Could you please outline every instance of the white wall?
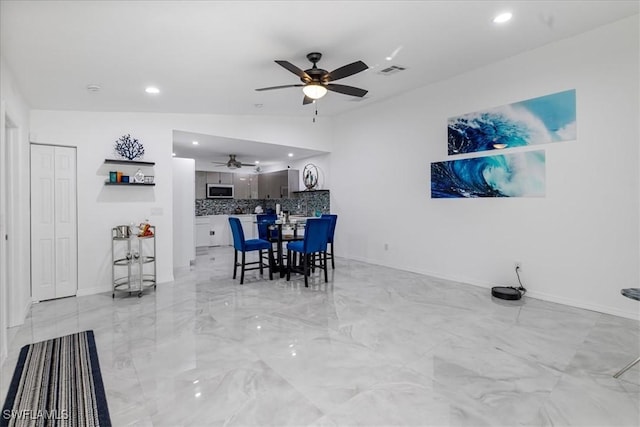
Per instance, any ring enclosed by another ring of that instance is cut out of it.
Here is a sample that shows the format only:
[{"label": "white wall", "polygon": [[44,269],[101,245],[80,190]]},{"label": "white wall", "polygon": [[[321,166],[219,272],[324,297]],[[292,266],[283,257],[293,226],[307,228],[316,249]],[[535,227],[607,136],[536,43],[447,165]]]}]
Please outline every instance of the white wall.
[{"label": "white wall", "polygon": [[[340,255],[484,286],[517,284],[513,268],[514,261],[522,262],[522,277],[530,296],[629,317],[638,318],[638,302],[620,296],[620,288],[639,286],[639,71],[638,16],[510,58],[492,65],[336,118],[331,164],[332,210],[341,215],[337,238]],[[489,199],[430,199],[430,162],[447,160],[447,118],[452,116],[574,88],[577,92],[577,141],[545,145],[547,160],[547,189],[545,198]]]},{"label": "white wall", "polygon": [[[10,164],[9,174],[12,178],[8,195],[9,211],[8,235],[9,271],[11,276],[8,281],[5,294],[0,295],[0,316],[5,316],[7,324],[2,326],[15,326],[23,323],[30,306],[30,249],[29,216],[24,214],[29,208],[29,198],[23,196],[29,193],[29,152],[28,139],[29,119],[28,108],[15,82],[14,74],[4,59],[0,56],[0,100],[4,110],[0,112],[15,126],[10,130],[7,141]],[[0,364],[5,360],[7,346],[6,331],[3,327],[0,336]],[[5,129],[1,129],[1,138],[6,138]]]},{"label": "white wall", "polygon": [[[78,204],[79,254],[78,295],[109,291],[111,287],[110,229],[114,226],[148,219],[156,227],[158,283],[173,280],[173,199],[172,136],[174,130],[217,135],[322,150],[326,149],[330,140],[330,125],[309,124],[307,118],[166,114],[144,113],[110,113],[32,110],[31,115],[31,140],[38,143],[77,146],[78,166]],[[113,151],[114,142],[121,136],[128,133],[141,141],[145,148],[144,160],[155,162],[155,187],[123,188],[119,186],[103,186],[110,167],[103,165],[104,158],[114,158]]]},{"label": "white wall", "polygon": [[[173,280],[171,265],[172,257],[172,218],[171,133],[158,117],[128,114],[38,111],[31,112],[31,141],[46,144],[64,145],[77,147],[78,215],[78,296],[107,291],[111,288],[111,228],[121,224],[137,224],[146,219],[156,226],[157,264],[158,283]],[[154,162],[155,187],[138,187],[104,186],[110,170],[123,170],[123,166],[103,165],[104,160],[115,158],[113,151],[115,141],[124,134],[130,134],[144,144],[145,154],[142,160]]]},{"label": "white wall", "polygon": [[195,161],[191,159],[176,158],[172,159],[173,175],[173,268],[186,268],[190,267],[191,261],[195,261],[195,196]]}]

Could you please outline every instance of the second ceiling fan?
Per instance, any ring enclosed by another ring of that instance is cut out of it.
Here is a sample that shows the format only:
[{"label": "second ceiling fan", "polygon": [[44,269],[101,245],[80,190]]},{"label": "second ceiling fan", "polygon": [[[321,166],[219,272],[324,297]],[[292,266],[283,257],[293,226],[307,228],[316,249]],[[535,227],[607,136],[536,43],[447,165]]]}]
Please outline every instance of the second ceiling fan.
[{"label": "second ceiling fan", "polygon": [[357,61],[334,70],[330,72],[323,69],[318,68],[316,64],[321,58],[323,54],[316,52],[312,52],[307,55],[308,60],[313,64],[312,68],[305,70],[301,69],[287,61],[281,60],[276,60],[275,62],[299,77],[303,84],[296,84],[259,88],[255,91],[261,91],[279,89],[293,87],[302,87],[304,92],[303,105],[309,104],[325,95],[327,91],[331,91],[357,97],[364,97],[368,91],[357,87],[331,83],[330,82],[354,75],[369,68],[363,61]]},{"label": "second ceiling fan", "polygon": [[229,160],[226,162],[212,162],[212,163],[221,165],[225,165],[230,169],[237,169],[242,167],[243,166],[255,166],[254,164],[248,163],[243,163],[237,160],[236,159],[236,155],[234,154],[229,154]]}]

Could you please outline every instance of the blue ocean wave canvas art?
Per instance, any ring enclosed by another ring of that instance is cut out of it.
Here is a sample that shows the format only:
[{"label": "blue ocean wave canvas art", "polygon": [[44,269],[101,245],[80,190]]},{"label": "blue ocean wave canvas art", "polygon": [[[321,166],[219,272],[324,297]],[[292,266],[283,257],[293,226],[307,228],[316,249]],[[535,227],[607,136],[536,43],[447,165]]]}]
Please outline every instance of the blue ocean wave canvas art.
[{"label": "blue ocean wave canvas art", "polygon": [[542,144],[576,139],[576,90],[568,90],[552,94],[482,111],[466,114],[448,119],[448,154],[451,155]]},{"label": "blue ocean wave canvas art", "polygon": [[510,154],[487,156],[431,163],[431,198],[469,198],[492,197],[544,197],[546,185],[545,160],[545,154],[544,149]]}]

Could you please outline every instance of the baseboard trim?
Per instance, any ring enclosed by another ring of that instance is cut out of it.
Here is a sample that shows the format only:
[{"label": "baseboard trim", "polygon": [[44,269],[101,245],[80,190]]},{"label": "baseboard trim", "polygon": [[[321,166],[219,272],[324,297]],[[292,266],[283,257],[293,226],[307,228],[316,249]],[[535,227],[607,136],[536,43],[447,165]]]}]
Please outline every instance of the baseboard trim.
[{"label": "baseboard trim", "polygon": [[528,290],[526,295],[530,297],[546,301],[583,309],[630,319],[640,321],[639,313],[635,312],[628,312],[611,307],[604,306],[582,302],[559,296],[545,293]]},{"label": "baseboard trim", "polygon": [[7,327],[10,328],[23,325],[31,308],[32,302],[30,296],[26,301],[22,309],[17,315],[17,320],[7,318],[8,323]]},{"label": "baseboard trim", "polygon": [[[595,304],[591,304],[560,296],[546,293],[528,290],[525,296],[532,298],[576,308],[584,309],[600,313],[607,314],[630,319],[640,321],[640,316],[638,312],[622,310],[612,307]],[[435,278],[458,282],[488,289],[495,285],[489,282],[484,282],[473,278],[449,275],[425,270],[412,268],[408,266],[391,265],[385,262],[356,257],[346,258],[344,259],[349,259],[375,265],[380,265],[389,268],[421,274]]]},{"label": "baseboard trim", "polygon": [[28,298],[23,309],[21,319],[22,319],[20,324],[24,324],[28,315],[30,311],[32,306],[32,302],[30,298]]},{"label": "baseboard trim", "polygon": [[76,297],[86,296],[91,295],[113,291],[111,287],[107,288],[93,287],[91,288],[86,288],[78,289],[76,293]]}]

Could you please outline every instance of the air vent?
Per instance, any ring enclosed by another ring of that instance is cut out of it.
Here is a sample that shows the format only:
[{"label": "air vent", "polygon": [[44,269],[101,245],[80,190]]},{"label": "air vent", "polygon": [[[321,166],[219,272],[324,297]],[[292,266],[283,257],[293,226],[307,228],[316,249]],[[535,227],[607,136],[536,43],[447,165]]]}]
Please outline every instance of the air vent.
[{"label": "air vent", "polygon": [[406,68],[401,66],[394,65],[385,68],[378,71],[378,74],[383,75],[390,75],[398,73],[398,72],[406,70]]}]

